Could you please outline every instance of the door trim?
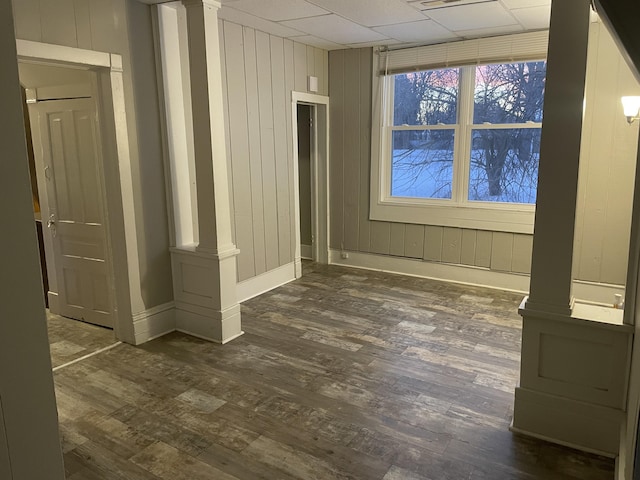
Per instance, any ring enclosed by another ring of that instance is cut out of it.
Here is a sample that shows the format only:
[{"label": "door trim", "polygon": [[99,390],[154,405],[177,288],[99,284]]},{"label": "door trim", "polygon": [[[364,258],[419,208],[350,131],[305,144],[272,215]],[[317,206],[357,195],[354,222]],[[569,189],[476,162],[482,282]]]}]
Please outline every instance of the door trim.
[{"label": "door trim", "polygon": [[302,274],[300,221],[299,172],[298,145],[298,119],[297,108],[298,104],[305,104],[313,107],[311,113],[312,120],[311,147],[311,185],[312,207],[312,229],[315,241],[312,247],[312,254],[314,261],[324,264],[329,263],[329,191],[328,187],[329,171],[329,97],[321,95],[292,91],[292,123],[293,145],[293,176],[295,235],[295,250],[294,257],[296,278],[300,278]]},{"label": "door trim", "polygon": [[[103,171],[105,184],[105,205],[107,213],[105,223],[108,229],[107,237],[114,276],[114,329],[116,338],[122,341],[136,344],[132,312],[141,312],[145,310],[141,289],[138,246],[135,217],[132,172],[125,105],[122,56],[114,54],[17,39],[16,42],[18,61],[31,62],[35,61],[54,66],[71,66],[95,71],[98,77],[96,83],[98,111],[101,127],[98,132],[102,142]],[[115,146],[109,145],[114,140]]]}]

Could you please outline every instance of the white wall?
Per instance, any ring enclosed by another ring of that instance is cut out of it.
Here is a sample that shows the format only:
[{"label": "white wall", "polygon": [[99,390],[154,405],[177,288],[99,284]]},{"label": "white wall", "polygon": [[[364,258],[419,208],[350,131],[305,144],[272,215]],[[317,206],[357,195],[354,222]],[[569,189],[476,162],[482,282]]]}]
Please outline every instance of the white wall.
[{"label": "white wall", "polygon": [[616,284],[625,284],[629,243],[638,133],[638,121],[630,126],[624,117],[620,98],[624,95],[640,95],[640,86],[619,51],[612,37],[602,23],[592,23],[590,29],[584,123],[581,150],[574,258],[574,278],[586,281]]},{"label": "white wall", "polygon": [[293,140],[291,98],[291,91],[307,92],[307,75],[317,76],[319,80],[319,94],[328,95],[328,60],[326,51],[226,21],[221,21],[220,28],[223,69],[223,88],[226,101],[225,120],[231,183],[232,217],[234,240],[241,253],[238,257],[238,280],[243,281],[293,262],[295,234],[293,175]]}]

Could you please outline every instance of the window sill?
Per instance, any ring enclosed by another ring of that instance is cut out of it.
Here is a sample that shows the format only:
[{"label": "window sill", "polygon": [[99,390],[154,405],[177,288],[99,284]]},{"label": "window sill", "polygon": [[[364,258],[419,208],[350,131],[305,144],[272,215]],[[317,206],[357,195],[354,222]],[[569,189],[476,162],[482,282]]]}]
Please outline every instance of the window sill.
[{"label": "window sill", "polygon": [[519,208],[515,206],[493,207],[486,204],[472,205],[442,205],[407,203],[384,201],[371,201],[370,219],[376,221],[386,221],[400,223],[441,226],[503,232],[527,234],[532,234],[533,230],[535,211],[534,207],[523,206]]}]

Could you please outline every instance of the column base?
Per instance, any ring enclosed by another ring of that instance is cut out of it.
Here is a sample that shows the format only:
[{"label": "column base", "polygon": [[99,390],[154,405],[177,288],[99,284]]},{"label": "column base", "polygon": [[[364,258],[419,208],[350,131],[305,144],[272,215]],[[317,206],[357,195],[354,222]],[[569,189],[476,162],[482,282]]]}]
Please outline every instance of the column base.
[{"label": "column base", "polygon": [[610,456],[618,455],[621,423],[625,417],[626,397],[633,332],[633,327],[613,322],[602,307],[593,308],[580,304],[581,308],[574,307],[571,316],[530,310],[525,298],[519,311],[523,318],[521,368],[520,386],[516,389],[513,424],[514,431],[583,450]]},{"label": "column base", "polygon": [[622,410],[605,407],[519,387],[517,387],[515,393],[514,417],[510,430],[516,433],[530,436],[584,451],[614,458],[618,454],[620,427],[625,414]]},{"label": "column base", "polygon": [[224,344],[240,336],[244,333],[241,329],[241,320],[240,305],[224,311],[218,311],[210,309],[199,308],[189,305],[182,304],[176,310],[176,330],[203,339],[217,343]]},{"label": "column base", "polygon": [[224,344],[242,335],[240,306],[237,301],[236,284],[237,286],[236,263],[237,249],[225,249],[223,254],[204,252],[192,247],[171,248],[175,304],[176,308],[176,330],[214,342]]}]

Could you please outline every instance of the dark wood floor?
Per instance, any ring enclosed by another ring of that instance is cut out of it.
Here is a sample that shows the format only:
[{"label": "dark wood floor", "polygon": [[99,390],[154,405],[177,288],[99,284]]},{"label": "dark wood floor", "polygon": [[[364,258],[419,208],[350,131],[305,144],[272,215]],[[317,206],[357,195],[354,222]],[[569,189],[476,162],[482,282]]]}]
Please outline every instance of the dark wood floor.
[{"label": "dark wood floor", "polygon": [[519,371],[520,321],[516,309],[521,297],[507,293],[358,270],[306,264],[303,278],[245,303],[242,308],[245,335],[225,346],[215,345],[176,332],[140,347],[121,345],[61,369],[54,374],[68,479],[186,479],[284,479],[451,480],[472,479],[613,479],[613,461],[509,433],[508,429],[513,410],[513,393]]},{"label": "dark wood floor", "polygon": [[86,323],[53,314],[47,311],[47,323],[52,365],[55,368],[73,361],[112,345],[116,342],[113,330],[96,326]]}]

